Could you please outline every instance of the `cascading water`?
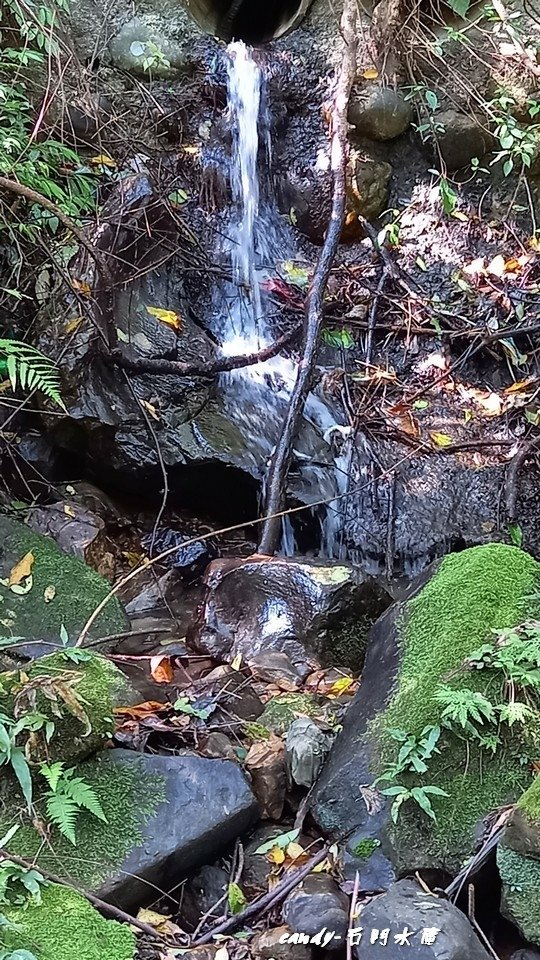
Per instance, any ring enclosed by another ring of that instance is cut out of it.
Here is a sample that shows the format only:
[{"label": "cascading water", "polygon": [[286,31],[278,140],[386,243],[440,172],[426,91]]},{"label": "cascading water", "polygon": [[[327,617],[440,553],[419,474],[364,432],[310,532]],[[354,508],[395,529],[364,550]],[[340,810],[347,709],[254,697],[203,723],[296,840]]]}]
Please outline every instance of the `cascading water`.
[{"label": "cascading water", "polygon": [[[280,263],[294,256],[293,232],[280,215],[267,184],[259,175],[261,144],[267,148],[267,175],[270,162],[270,151],[260,131],[269,130],[271,118],[265,114],[264,71],[244,42],[234,42],[226,50],[228,104],[232,138],[230,177],[233,204],[220,254],[230,261],[232,280],[221,285],[213,306],[213,328],[220,341],[223,355],[240,355],[256,352],[276,338],[272,328],[272,308],[264,288],[264,281],[274,274]],[[293,360],[278,356],[270,360],[221,375],[220,384],[228,421],[244,436],[248,436],[267,463],[281,431],[297,369]],[[336,460],[334,469],[328,469],[328,444],[322,438],[336,426],[335,412],[317,396],[309,394],[303,418],[312,429],[312,449],[307,453],[295,450],[295,455],[301,462],[303,485],[310,490],[310,500],[315,501],[342,492],[344,479],[336,477],[341,468]],[[331,504],[323,519],[322,546],[327,556],[339,555],[339,504]],[[289,518],[284,518],[281,551],[288,556],[296,551],[294,530]]]}]

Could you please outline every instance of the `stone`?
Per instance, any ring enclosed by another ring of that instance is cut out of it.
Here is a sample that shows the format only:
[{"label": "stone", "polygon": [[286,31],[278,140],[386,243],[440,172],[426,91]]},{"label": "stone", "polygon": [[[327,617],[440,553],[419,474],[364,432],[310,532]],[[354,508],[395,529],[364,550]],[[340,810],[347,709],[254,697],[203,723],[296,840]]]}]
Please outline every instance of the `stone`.
[{"label": "stone", "polygon": [[287,763],[287,767],[291,781],[300,786],[311,788],[317,779],[333,741],[333,737],[326,734],[308,717],[299,717],[293,721],[287,733],[285,744]]},{"label": "stone", "polygon": [[[357,926],[363,928],[361,943],[354,948],[354,956],[360,960],[374,960],[384,955],[385,960],[401,960],[405,952],[409,960],[487,960],[490,955],[481,943],[465,915],[451,903],[427,893],[412,880],[402,880],[393,885],[387,893],[373,899],[364,906]],[[382,937],[385,931],[389,931],[387,943],[380,939],[373,942],[370,935],[376,929]],[[394,938],[403,936],[404,931],[408,931],[409,941],[402,944]],[[434,943],[421,943],[434,937]]]},{"label": "stone", "polygon": [[326,874],[312,874],[288,895],[283,904],[283,920],[295,932],[316,936],[324,927],[329,932],[333,931],[336,937],[328,943],[328,950],[342,950],[346,942],[350,907],[348,897],[342,893],[336,881]]},{"label": "stone", "polygon": [[522,949],[515,952],[511,955],[510,960],[539,960],[540,955],[537,951],[525,949]]},{"label": "stone", "polygon": [[354,833],[347,841],[342,853],[343,873],[346,880],[354,883],[357,873],[360,881],[359,890],[363,892],[375,892],[387,890],[391,885],[395,878],[394,868],[381,849],[381,841],[375,836],[370,836],[369,824]]},{"label": "stone", "polygon": [[[309,945],[287,942],[292,932],[290,927],[284,925],[268,929],[257,935],[251,943],[251,947],[255,960],[312,960],[313,948]],[[287,941],[283,942],[283,937],[287,937]]]},{"label": "stone", "polygon": [[[110,590],[110,584],[79,559],[62,551],[50,537],[35,533],[23,524],[6,516],[0,516],[0,578],[6,579],[15,565],[29,552],[33,555],[31,590],[24,594],[16,594],[6,585],[0,583],[0,593],[4,622],[4,632],[23,638],[27,642],[17,647],[18,652],[30,656],[38,656],[51,651],[51,646],[61,646],[60,631],[64,626],[70,642],[74,642],[87,620]],[[112,597],[92,626],[91,634],[95,639],[129,629],[129,622],[116,597]]]},{"label": "stone", "polygon": [[135,934],[128,925],[104,918],[83,896],[71,888],[54,883],[48,883],[40,888],[40,902],[30,900],[20,907],[2,904],[2,914],[9,923],[4,923],[2,933],[2,947],[7,948],[7,955],[22,958],[37,955],[40,960],[71,960],[75,957],[87,960],[102,960],[105,944],[107,960],[133,960],[136,950]]},{"label": "stone", "polygon": [[[142,16],[134,18],[125,24],[109,44],[110,53],[113,64],[120,69],[139,77],[147,77],[151,75],[161,78],[177,78],[190,70],[190,61],[186,57],[186,49],[171,38],[155,18]],[[144,67],[148,61],[152,62],[150,67]]]},{"label": "stone", "polygon": [[[215,759],[225,759],[235,761],[238,759],[236,755],[231,741],[228,736],[218,731],[214,731],[209,734],[207,738],[203,743],[202,750],[205,756]],[[262,817],[265,814],[261,813]]]},{"label": "stone", "polygon": [[253,674],[259,679],[269,683],[277,683],[283,690],[288,688],[283,683],[295,688],[300,686],[302,682],[301,676],[287,655],[279,651],[270,649],[261,651],[250,659],[250,667]]},{"label": "stone", "polygon": [[67,501],[61,501],[31,510],[27,525],[36,532],[52,538],[62,550],[85,561],[88,565],[96,568],[102,555],[113,548],[105,533],[105,523],[101,518],[85,508]]},{"label": "stone", "polygon": [[337,664],[346,650],[347,665],[357,669],[361,666],[367,626],[388,603],[386,594],[359,574],[349,564],[299,559],[254,557],[246,559],[231,559],[214,561],[207,570],[205,581],[207,588],[199,620],[191,634],[191,640],[198,649],[217,657],[230,661],[240,654],[248,663],[263,650],[274,649],[286,654],[297,669],[301,668],[305,677],[311,670],[311,664],[320,660]]},{"label": "stone", "polygon": [[[155,887],[169,889],[189,872],[216,858],[239,836],[257,821],[259,813],[255,798],[239,765],[226,760],[213,760],[190,754],[175,756],[142,754],[115,748],[79,765],[76,772],[95,790],[108,822],[102,822],[84,811],[76,821],[76,836],[86,856],[73,863],[73,846],[54,829],[51,840],[54,852],[43,849],[42,837],[28,824],[9,843],[10,852],[32,858],[40,849],[39,864],[91,891],[101,898],[130,911],[155,899]],[[0,819],[10,825],[9,810],[3,810]]]},{"label": "stone", "polygon": [[474,157],[480,159],[493,147],[493,137],[481,124],[476,118],[450,108],[436,114],[435,119],[438,131],[436,135],[437,148],[448,170],[453,171],[460,169],[468,165]]},{"label": "stone", "polygon": [[244,846],[244,866],[242,874],[242,887],[248,899],[250,900],[268,891],[269,879],[274,868],[265,855],[256,853],[259,848],[270,840],[281,835],[289,828],[279,824],[266,824],[257,828]]},{"label": "stone", "polygon": [[196,928],[202,917],[207,913],[209,923],[214,923],[225,914],[227,906],[227,894],[230,878],[226,871],[217,865],[204,865],[187,881],[183,888],[181,902],[180,920],[182,927],[187,926],[191,932]]},{"label": "stone", "polygon": [[161,528],[156,531],[144,536],[141,541],[143,546],[150,556],[154,557],[177,546],[177,552],[164,557],[160,563],[164,566],[174,569],[182,581],[187,584],[192,584],[198,581],[211,561],[217,558],[219,553],[216,541],[211,539],[197,540],[193,531],[190,533],[182,532],[169,528]]},{"label": "stone", "polygon": [[[540,583],[540,564],[516,547],[493,543],[446,556],[410,584],[404,600],[388,610],[372,628],[361,683],[312,794],[312,814],[325,832],[338,833],[354,828],[369,840],[380,840],[378,872],[389,879],[399,873],[436,867],[454,874],[475,848],[477,826],[494,808],[517,800],[522,786],[530,784],[530,773],[519,764],[519,755],[535,756],[539,746],[533,733],[534,723],[512,728],[512,749],[499,748],[485,771],[481,748],[443,730],[437,747],[441,752],[429,756],[425,776],[400,773],[398,781],[388,780],[383,784],[435,785],[450,795],[432,797],[436,823],[411,802],[402,804],[396,825],[390,820],[390,801],[373,784],[397,759],[401,744],[391,732],[397,729],[421,739],[424,729],[440,725],[442,709],[435,695],[440,683],[457,690],[469,689],[466,658],[483,645],[497,643],[492,632],[516,626],[526,618],[534,617],[537,607],[531,599]],[[475,688],[489,692],[500,676],[488,670],[474,672]],[[360,870],[361,885],[372,883],[369,863],[365,874]]]},{"label": "stone", "polygon": [[197,697],[212,703],[214,708],[211,715],[211,722],[217,726],[221,732],[235,734],[238,727],[238,720],[247,721],[255,721],[262,715],[264,708],[262,701],[245,676],[240,670],[234,670],[229,664],[223,664],[208,673],[199,683],[197,689]]},{"label": "stone", "polygon": [[66,653],[58,652],[37,659],[25,668],[28,680],[21,683],[19,671],[0,674],[0,711],[18,718],[35,709],[55,725],[51,741],[46,741],[43,733],[35,733],[28,741],[25,748],[29,759],[35,763],[62,761],[67,765],[79,762],[105,746],[114,734],[114,708],[137,703],[138,697],[124,675],[109,659],[86,651],[83,661],[74,663]]},{"label": "stone", "polygon": [[349,105],[348,118],[350,123],[356,127],[356,133],[376,141],[385,141],[395,139],[401,135],[409,128],[412,118],[412,107],[397,90],[390,87],[370,87],[367,91],[360,93],[353,92]]},{"label": "stone", "polygon": [[511,815],[510,819],[497,848],[497,864],[502,884],[501,913],[516,926],[526,941],[540,946],[540,781],[538,776],[519,800]]},{"label": "stone", "polygon": [[304,716],[321,719],[330,725],[336,722],[336,712],[338,705],[335,700],[331,700],[321,695],[300,692],[296,693],[284,693],[271,698],[267,703],[263,712],[258,721],[260,727],[280,735],[287,734],[291,726],[299,716]]}]

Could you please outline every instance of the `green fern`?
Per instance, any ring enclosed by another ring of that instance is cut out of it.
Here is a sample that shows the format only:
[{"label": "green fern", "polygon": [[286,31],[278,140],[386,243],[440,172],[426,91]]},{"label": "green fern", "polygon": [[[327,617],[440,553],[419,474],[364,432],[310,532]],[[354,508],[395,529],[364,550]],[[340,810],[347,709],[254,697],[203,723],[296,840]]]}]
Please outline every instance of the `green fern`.
[{"label": "green fern", "polygon": [[82,778],[74,776],[75,768],[64,769],[64,764],[59,761],[50,765],[42,764],[40,768],[40,772],[47,782],[49,789],[46,795],[46,809],[48,820],[53,824],[57,826],[60,831],[72,844],[77,845],[75,829],[78,816],[83,808],[103,822],[107,821],[96,793]]},{"label": "green fern", "polygon": [[0,339],[0,371],[8,376],[14,391],[19,387],[23,390],[40,390],[45,396],[65,410],[60,391],[60,380],[59,373],[52,360],[35,348],[21,341],[9,339]]}]

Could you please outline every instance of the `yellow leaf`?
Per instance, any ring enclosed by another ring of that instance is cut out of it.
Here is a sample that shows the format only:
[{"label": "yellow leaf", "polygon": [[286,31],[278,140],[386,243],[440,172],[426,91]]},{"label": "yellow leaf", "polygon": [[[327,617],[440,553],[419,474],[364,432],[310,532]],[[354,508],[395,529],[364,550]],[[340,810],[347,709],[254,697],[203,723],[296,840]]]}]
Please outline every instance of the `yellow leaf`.
[{"label": "yellow leaf", "polygon": [[152,418],[159,422],[160,418],[155,406],[149,402],[143,399],[139,399],[140,404],[145,408]]},{"label": "yellow leaf", "polygon": [[325,860],[318,864],[313,868],[312,872],[316,873],[327,872],[331,870],[332,866],[329,860],[325,858]]},{"label": "yellow leaf", "polygon": [[532,236],[534,237],[529,238],[528,242],[531,249],[536,252],[540,252],[540,237]]},{"label": "yellow leaf", "polygon": [[279,865],[283,864],[287,855],[283,849],[276,845],[276,846],[271,849],[267,855],[268,861],[274,864]]},{"label": "yellow leaf", "polygon": [[341,677],[333,683],[328,692],[328,693],[332,695],[339,696],[345,692],[350,688],[353,683],[353,678],[349,677]]},{"label": "yellow leaf", "polygon": [[435,445],[442,448],[450,446],[453,442],[452,438],[448,435],[443,433],[437,432],[431,432],[430,435],[432,440]]},{"label": "yellow leaf", "polygon": [[233,660],[231,664],[232,669],[238,671],[240,670],[242,662],[242,655],[240,652]]},{"label": "yellow leaf", "polygon": [[90,285],[85,281],[80,280],[73,278],[71,282],[72,287],[84,297],[90,297],[92,292]]},{"label": "yellow leaf", "polygon": [[453,212],[452,210],[451,216],[459,221],[464,222],[468,222],[468,216],[463,212],[458,210],[454,210]]},{"label": "yellow leaf", "polygon": [[470,409],[465,409],[464,412],[464,420],[465,424],[466,424],[472,420],[474,415],[472,410]]},{"label": "yellow leaf", "polygon": [[72,518],[76,518],[76,510],[69,504],[64,504],[63,508],[63,512],[68,516]]},{"label": "yellow leaf", "polygon": [[155,317],[163,323],[176,331],[180,330],[181,324],[181,317],[176,312],[158,307],[150,307],[146,307],[148,313]]},{"label": "yellow leaf", "polygon": [[305,856],[305,851],[303,847],[299,844],[295,842],[291,842],[286,849],[286,856],[292,860]]},{"label": "yellow leaf", "polygon": [[28,552],[23,557],[10,571],[8,583],[9,586],[20,584],[22,580],[23,580],[30,575],[35,559],[35,558],[32,552]]},{"label": "yellow leaf", "polygon": [[214,960],[229,960],[230,956],[226,946],[221,946],[216,952],[214,956]]},{"label": "yellow leaf", "polygon": [[83,317],[79,316],[69,321],[64,328],[64,332],[66,335],[71,333],[78,329],[78,328],[83,322]]},{"label": "yellow leaf", "polygon": [[110,157],[104,154],[100,154],[90,159],[90,164],[95,165],[99,165],[108,167],[113,168],[117,166],[116,161]]},{"label": "yellow leaf", "polygon": [[134,567],[138,565],[138,564],[142,558],[142,554],[137,553],[134,551],[122,551],[122,556],[127,560],[130,567]]},{"label": "yellow leaf", "polygon": [[370,80],[374,80],[378,78],[379,74],[378,70],[374,67],[370,67],[363,71],[362,76],[365,79]]},{"label": "yellow leaf", "polygon": [[51,584],[46,587],[43,594],[45,603],[49,603],[55,598],[56,594],[56,588]]}]

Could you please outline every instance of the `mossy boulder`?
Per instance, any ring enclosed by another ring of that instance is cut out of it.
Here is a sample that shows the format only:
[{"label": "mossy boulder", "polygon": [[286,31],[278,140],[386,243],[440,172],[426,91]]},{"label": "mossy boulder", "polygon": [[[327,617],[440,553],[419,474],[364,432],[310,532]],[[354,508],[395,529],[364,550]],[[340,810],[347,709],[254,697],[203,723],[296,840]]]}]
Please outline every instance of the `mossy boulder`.
[{"label": "mossy boulder", "polygon": [[263,730],[268,730],[279,735],[283,735],[287,733],[292,723],[301,716],[322,720],[331,724],[335,722],[336,712],[340,706],[336,700],[332,701],[320,695],[305,693],[285,693],[274,697],[266,704],[265,709],[256,722]]},{"label": "mossy boulder", "polygon": [[128,925],[104,919],[81,894],[61,885],[49,883],[41,887],[41,902],[30,902],[23,907],[2,906],[2,913],[9,923],[2,926],[0,933],[0,947],[5,947],[8,951],[27,950],[40,960],[104,960],[133,960],[136,945],[134,933]]},{"label": "mossy boulder", "polygon": [[503,914],[516,925],[525,939],[540,946],[540,778],[538,777],[518,801],[497,851],[497,863],[502,883],[501,909]]},{"label": "mossy boulder", "polygon": [[[63,626],[71,640],[75,639],[89,617],[110,590],[110,584],[79,559],[63,552],[51,538],[33,532],[23,524],[4,515],[0,515],[0,579],[7,580],[11,571],[22,558],[30,552],[34,558],[31,568],[32,586],[27,593],[17,594],[5,583],[0,583],[0,634],[4,636],[17,636],[29,641],[40,641],[31,652],[37,654],[51,651],[51,644],[60,646],[60,631]],[[92,632],[93,637],[102,637],[129,629],[129,622],[119,602],[114,596],[107,604],[93,625]]]},{"label": "mossy boulder", "polygon": [[124,675],[115,665],[104,657],[84,650],[82,662],[73,662],[74,651],[52,653],[35,661],[24,669],[0,673],[0,712],[20,717],[33,708],[54,722],[54,732],[48,743],[39,732],[33,734],[27,748],[33,762],[62,760],[65,764],[76,763],[102,748],[114,733],[114,708],[122,705],[134,703],[137,697]]},{"label": "mossy boulder", "polygon": [[[442,709],[436,695],[441,683],[457,692],[466,688],[490,698],[501,698],[502,674],[494,678],[493,670],[471,670],[464,661],[484,644],[496,642],[494,632],[512,628],[538,613],[538,600],[534,598],[540,584],[540,564],[521,550],[501,544],[489,544],[447,556],[412,583],[404,601],[393,606],[373,627],[361,683],[316,789],[312,808],[318,822],[329,831],[368,826],[368,836],[381,839],[381,849],[396,872],[437,866],[454,873],[473,849],[478,822],[495,807],[516,800],[530,781],[526,760],[540,753],[539,718],[535,712],[525,725],[515,724],[508,739],[502,736],[490,752],[476,740],[442,730],[438,746],[441,752],[430,757],[425,773],[403,773],[378,788],[402,784],[407,787],[435,786],[444,790],[449,797],[433,797],[436,823],[413,802],[403,803],[396,826],[390,818],[391,801],[379,794],[375,804],[371,792],[375,780],[396,763],[402,744],[393,737],[397,728],[418,738],[426,726],[440,726]],[[496,727],[484,732],[497,734]]]},{"label": "mossy boulder", "polygon": [[[25,823],[9,842],[9,852],[22,856],[65,879],[129,910],[155,899],[155,888],[169,888],[192,870],[220,855],[223,850],[259,818],[257,802],[239,765],[228,760],[213,760],[194,755],[170,756],[140,754],[115,748],[77,766],[77,773],[96,793],[106,819],[106,823],[82,810],[75,824],[76,848],[53,825],[47,843],[21,811],[20,800],[13,795],[1,797],[0,830],[4,832],[16,821]],[[43,804],[37,795],[36,801],[39,818],[46,820]]]}]

